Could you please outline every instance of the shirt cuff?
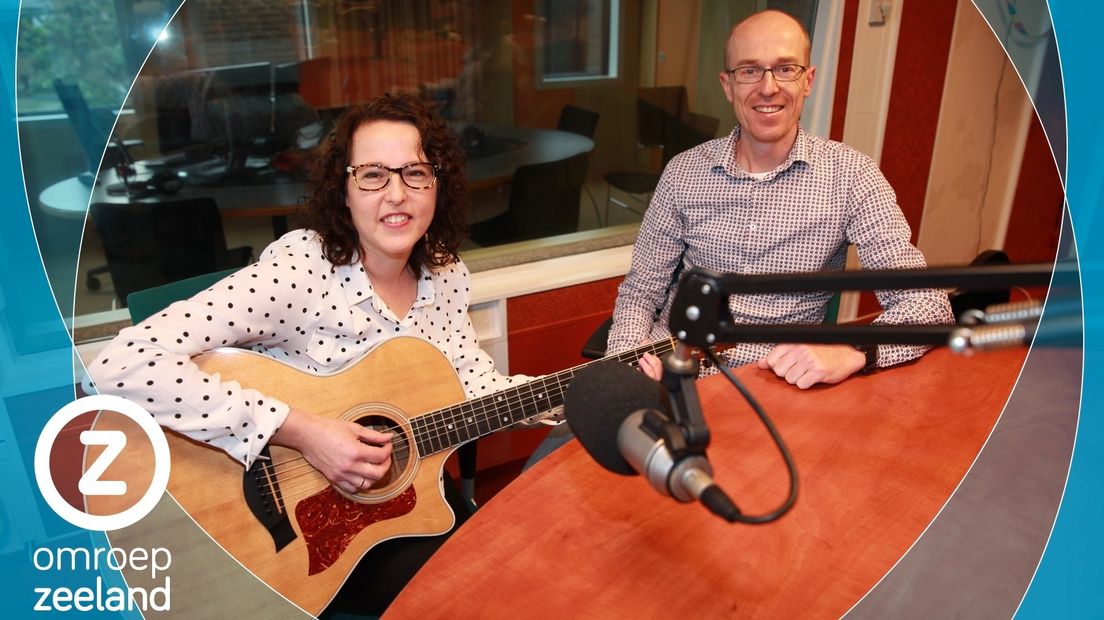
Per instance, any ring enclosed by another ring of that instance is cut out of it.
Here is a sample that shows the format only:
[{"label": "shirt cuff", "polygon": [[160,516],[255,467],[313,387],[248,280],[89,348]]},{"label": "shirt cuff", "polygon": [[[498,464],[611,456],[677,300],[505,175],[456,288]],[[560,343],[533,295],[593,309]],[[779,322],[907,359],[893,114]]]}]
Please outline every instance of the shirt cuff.
[{"label": "shirt cuff", "polygon": [[247,469],[250,467],[285,421],[290,411],[290,406],[283,402],[272,399],[261,399],[255,410],[255,427],[249,433],[242,437],[242,452],[237,456],[244,464]]}]

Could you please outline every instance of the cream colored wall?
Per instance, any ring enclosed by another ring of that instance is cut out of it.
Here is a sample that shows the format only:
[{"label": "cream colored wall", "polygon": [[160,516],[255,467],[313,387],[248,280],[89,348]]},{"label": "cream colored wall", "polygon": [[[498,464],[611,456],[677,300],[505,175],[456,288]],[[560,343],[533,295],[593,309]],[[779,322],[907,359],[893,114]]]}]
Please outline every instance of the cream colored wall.
[{"label": "cream colored wall", "polygon": [[695,96],[692,85],[696,82],[698,57],[700,46],[695,46],[691,42],[698,41],[699,33],[698,21],[702,8],[700,0],[691,0],[675,2],[669,0],[658,2],[657,11],[655,86],[687,85],[691,108],[693,108]]},{"label": "cream colored wall", "polygon": [[658,56],[657,47],[658,10],[659,0],[644,0],[641,4],[641,36],[639,50],[639,63],[640,71],[637,86],[643,88],[655,86],[657,57]]},{"label": "cream colored wall", "polygon": [[960,0],[953,34],[950,55],[918,243],[931,265],[962,264],[969,262],[982,250],[1003,246],[1033,109],[1018,76],[987,24],[968,0]]},{"label": "cream colored wall", "polygon": [[[892,4],[885,24],[873,25],[862,17],[869,14],[872,0],[860,0],[855,34],[843,136],[843,142],[868,155],[876,161],[880,161],[894,68],[897,42],[900,27],[902,0]],[[857,317],[860,296],[855,291],[841,294],[839,320],[851,320]],[[848,269],[860,268],[857,256],[852,247],[848,259]]]}]

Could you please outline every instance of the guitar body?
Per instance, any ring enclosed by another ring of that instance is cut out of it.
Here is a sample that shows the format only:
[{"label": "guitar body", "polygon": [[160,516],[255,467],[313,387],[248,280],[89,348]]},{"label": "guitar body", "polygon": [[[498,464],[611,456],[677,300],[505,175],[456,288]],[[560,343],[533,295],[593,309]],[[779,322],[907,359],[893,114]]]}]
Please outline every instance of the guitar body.
[{"label": "guitar body", "polygon": [[[217,349],[193,359],[202,369],[319,416],[397,428],[393,474],[365,492],[351,495],[336,490],[294,450],[270,445],[270,461],[260,461],[249,471],[263,470],[259,478],[247,477],[241,464],[221,450],[167,431],[172,460],[168,491],[204,531],[248,570],[304,610],[316,615],[328,604],[362,556],[377,543],[394,537],[440,535],[452,527],[455,517],[442,496],[442,467],[452,449],[422,456],[411,437],[411,423],[422,414],[463,401],[466,396],[449,361],[435,347],[419,339],[402,337],[389,340],[343,371],[329,375],[308,374],[260,354],[236,349]],[[134,424],[119,414],[103,411],[93,426],[98,430],[119,429],[128,435],[128,447],[105,473],[103,479],[128,481],[128,488],[140,494],[149,486],[151,457],[129,447],[149,443]],[[251,484],[285,516],[283,536],[262,524],[246,497]],[[134,501],[129,497],[89,496],[87,501],[89,512],[114,512]],[[85,457],[85,469],[99,454],[90,449]]]}]

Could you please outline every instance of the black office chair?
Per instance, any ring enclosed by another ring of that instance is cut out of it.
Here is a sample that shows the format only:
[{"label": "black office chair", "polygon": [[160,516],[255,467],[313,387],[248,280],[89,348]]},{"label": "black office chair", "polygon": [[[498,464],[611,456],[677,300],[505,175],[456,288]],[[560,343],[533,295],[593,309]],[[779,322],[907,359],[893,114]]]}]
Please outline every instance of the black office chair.
[{"label": "black office chair", "polygon": [[[599,113],[568,104],[563,106],[557,125],[558,130],[574,133],[593,140],[599,119]],[[602,226],[602,218],[596,201],[584,182],[583,188],[595,212],[597,223]]]},{"label": "black office chair", "polygon": [[[108,136],[114,120],[114,115],[111,110],[101,109],[94,110],[89,107],[79,85],[75,83],[67,83],[60,79],[54,79],[53,86],[86,157],[87,169],[78,175],[78,179],[87,186],[91,186],[101,162],[101,155],[110,160],[103,162],[107,168],[113,165],[112,149],[104,149],[108,142]],[[98,276],[108,273],[108,265],[102,265],[89,269],[86,275],[86,285],[91,291],[99,290],[101,284]]]},{"label": "black office chair", "polygon": [[252,259],[252,246],[227,248],[220,214],[214,199],[203,197],[190,199],[147,203],[92,203],[91,216],[101,239],[118,304],[126,307],[128,295],[132,292],[203,274],[246,265]]},{"label": "black office chair", "polygon": [[595,112],[569,104],[563,106],[558,120],[557,127],[558,130],[565,131],[593,139],[599,119],[599,114]]},{"label": "black office chair", "polygon": [[[685,105],[685,88],[680,86],[657,89],[642,89],[638,101],[638,147],[659,147],[662,154],[660,172],[674,156],[714,137],[720,122],[716,118],[687,111]],[[607,186],[605,221],[609,223],[609,207],[611,203],[639,214],[642,213],[613,195],[612,189],[616,189],[646,208],[650,196],[657,186],[660,174],[656,171],[644,170],[612,171],[603,176]]]},{"label": "black office chair", "polygon": [[[982,310],[991,305],[1008,303],[1011,298],[1011,290],[1008,286],[1001,289],[991,290],[987,289],[983,290],[957,289],[952,291],[949,295],[953,316],[957,319],[961,318],[968,310]],[[970,266],[986,266],[1009,265],[1011,261],[1007,254],[1001,250],[990,249],[981,252],[971,261]]]},{"label": "black office chair", "polygon": [[589,159],[589,153],[582,153],[566,159],[544,163],[520,166],[516,171],[511,184],[509,207],[505,213],[472,226],[472,239],[483,245],[515,242],[574,232],[578,229],[580,200]]},{"label": "black office chair", "polygon": [[[688,109],[688,98],[685,86],[667,86],[639,89],[637,97],[637,149],[663,149],[669,138],[672,124],[681,119]],[[659,175],[653,170],[630,169],[610,172],[603,176],[607,186],[606,222],[608,225],[608,207],[611,200],[620,207],[635,211],[631,205],[611,196],[611,189],[615,188],[626,194],[628,198],[636,201],[647,207],[646,195],[654,191]]]}]

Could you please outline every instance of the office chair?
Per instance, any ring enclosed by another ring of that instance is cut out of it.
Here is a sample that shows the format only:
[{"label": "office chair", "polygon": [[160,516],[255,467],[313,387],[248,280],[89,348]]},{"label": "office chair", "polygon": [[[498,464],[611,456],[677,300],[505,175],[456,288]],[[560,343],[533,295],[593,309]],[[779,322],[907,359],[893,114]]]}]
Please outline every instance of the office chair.
[{"label": "office chair", "polygon": [[[566,103],[562,108],[557,125],[558,130],[574,133],[593,140],[599,118],[598,113]],[[587,195],[595,212],[596,219],[599,225],[602,226],[602,218],[596,201],[584,182],[584,191]]]},{"label": "office chair", "polygon": [[132,292],[203,274],[248,264],[252,257],[252,247],[227,248],[220,214],[213,199],[203,197],[172,201],[144,203],[92,203],[91,216],[101,239],[118,302],[126,307],[128,295]]},{"label": "office chair", "polygon": [[[53,86],[86,157],[87,169],[78,175],[78,179],[86,186],[91,187],[101,162],[101,158],[110,154],[110,149],[105,149],[108,144],[108,137],[114,118],[110,110],[92,110],[88,105],[79,85],[75,83],[67,83],[60,79],[54,79]],[[85,283],[88,289],[94,291],[100,289],[101,283],[98,276],[109,272],[107,264],[87,270]],[[109,166],[112,162],[103,162]]]},{"label": "office chair", "polygon": [[518,167],[512,180],[508,210],[500,215],[472,226],[472,239],[483,245],[521,241],[574,232],[578,229],[580,200],[589,159],[589,153],[582,153],[566,159]]},{"label": "office chair", "polygon": [[[975,309],[982,310],[991,305],[1007,303],[1011,300],[1011,289],[1007,287],[1002,289],[985,290],[956,289],[949,294],[949,298],[952,308],[952,314],[957,320],[968,310]],[[1011,261],[1007,254],[1001,250],[990,249],[981,252],[971,261],[970,266],[984,266],[1009,265]]]},{"label": "office chair", "polygon": [[[657,147],[662,150],[660,172],[674,156],[714,137],[720,121],[714,117],[688,112],[685,107],[685,88],[680,86],[660,89],[642,89],[638,101],[638,147]],[[654,171],[623,170],[610,172],[603,177],[607,184],[607,196],[605,218],[607,225],[609,220],[609,208],[611,203],[639,214],[630,204],[615,197],[611,190],[617,189],[646,208],[649,197],[657,186],[660,174]],[[649,91],[660,90],[661,97]]]},{"label": "office chair", "polygon": [[[682,118],[688,109],[688,98],[685,86],[667,86],[639,89],[637,97],[637,149],[663,149],[669,138],[672,124]],[[651,170],[632,169],[609,172],[603,177],[607,184],[606,222],[608,225],[608,208],[611,201],[623,208],[633,210],[629,204],[612,197],[610,192],[614,187],[646,207],[646,198],[640,196],[650,194],[658,181],[658,174]]]},{"label": "office chair", "polygon": [[565,104],[561,110],[557,125],[558,130],[574,133],[588,138],[593,139],[599,119],[599,114],[595,112],[569,104]]},{"label": "office chair", "polygon": [[[101,160],[104,156],[112,126],[115,119],[111,110],[101,108],[97,109],[90,108],[78,84],[65,82],[60,79],[54,79],[53,86],[81,146],[84,151],[87,163],[87,173],[84,178],[89,186],[100,166]],[[112,165],[111,160],[104,164]]]}]

